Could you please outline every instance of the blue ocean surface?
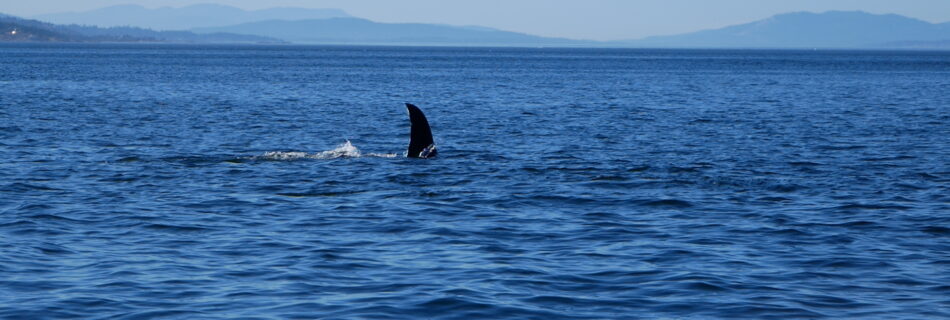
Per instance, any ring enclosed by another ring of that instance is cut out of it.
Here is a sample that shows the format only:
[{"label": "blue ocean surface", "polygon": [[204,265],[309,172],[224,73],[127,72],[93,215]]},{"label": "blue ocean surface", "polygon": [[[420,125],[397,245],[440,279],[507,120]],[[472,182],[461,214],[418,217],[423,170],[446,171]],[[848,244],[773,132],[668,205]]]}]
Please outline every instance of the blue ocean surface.
[{"label": "blue ocean surface", "polygon": [[[818,319],[937,319],[950,317],[950,52],[558,49],[35,44],[0,44],[0,315],[4,319]],[[430,160],[404,158],[410,129],[404,102],[418,104],[429,118],[441,156]]]}]

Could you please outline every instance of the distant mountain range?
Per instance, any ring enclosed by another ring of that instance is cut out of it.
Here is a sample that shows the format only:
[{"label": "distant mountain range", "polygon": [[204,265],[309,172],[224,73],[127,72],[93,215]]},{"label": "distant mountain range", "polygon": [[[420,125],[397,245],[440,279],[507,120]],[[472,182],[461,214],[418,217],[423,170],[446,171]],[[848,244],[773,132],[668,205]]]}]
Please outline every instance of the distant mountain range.
[{"label": "distant mountain range", "polygon": [[122,27],[102,28],[91,26],[69,25],[59,25],[33,20],[19,18],[0,14],[0,43],[5,41],[28,42],[162,42],[185,43],[283,43],[276,39],[258,36],[223,33],[197,34],[186,31],[154,31],[146,29],[130,27]]},{"label": "distant mountain range", "polygon": [[[678,35],[651,37],[637,40],[593,41],[543,37],[476,26],[468,27],[414,23],[380,23],[353,17],[338,9],[280,8],[252,11],[219,5],[197,5],[179,8],[148,9],[140,6],[127,5],[110,7],[86,12],[43,15],[37,17],[47,21],[72,25],[56,25],[21,19],[0,15],[0,41],[146,41],[270,43],[281,42],[307,44],[496,46],[527,46],[671,48],[883,48],[950,49],[950,23],[936,24],[893,14],[881,15],[858,12],[833,11],[824,13],[789,13],[750,23]],[[152,31],[144,28],[188,31]],[[12,28],[20,28],[17,34],[11,34]]]},{"label": "distant mountain range", "polygon": [[112,6],[85,12],[71,12],[42,15],[31,17],[38,20],[61,24],[93,25],[103,27],[132,26],[157,30],[185,30],[204,27],[215,27],[267,20],[292,20],[321,19],[350,17],[345,11],[334,9],[275,8],[253,11],[246,11],[235,7],[213,4],[201,4],[177,8],[166,7],[151,9],[136,5],[126,5]]},{"label": "distant mountain range", "polygon": [[679,35],[652,37],[640,40],[617,42],[624,45],[639,47],[697,47],[720,48],[865,48],[916,47],[925,42],[936,48],[950,39],[950,23],[936,24],[893,14],[881,15],[858,12],[831,11],[824,13],[812,13],[804,12],[784,14],[751,23]]},{"label": "distant mountain range", "polygon": [[222,32],[255,35],[276,38],[296,43],[315,44],[387,44],[410,45],[467,45],[490,46],[590,46],[595,42],[542,37],[481,27],[462,27],[442,25],[407,23],[380,23],[358,18],[334,18],[328,19],[290,21],[276,20],[257,22],[221,27],[191,29],[197,33],[218,33]]}]

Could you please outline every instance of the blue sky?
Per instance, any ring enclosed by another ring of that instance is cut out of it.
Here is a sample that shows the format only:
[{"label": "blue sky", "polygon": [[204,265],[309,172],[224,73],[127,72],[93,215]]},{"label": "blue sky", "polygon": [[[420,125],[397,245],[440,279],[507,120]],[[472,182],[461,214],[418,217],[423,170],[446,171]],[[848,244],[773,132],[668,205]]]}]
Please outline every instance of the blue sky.
[{"label": "blue sky", "polygon": [[545,36],[603,40],[632,39],[655,35],[668,35],[755,21],[775,14],[798,11],[859,10],[875,13],[895,13],[932,22],[950,22],[950,0],[268,0],[65,0],[1,0],[0,12],[23,16],[68,11],[83,11],[117,4],[137,4],[152,8],[167,6],[177,7],[201,3],[214,3],[252,9],[280,6],[316,8],[340,8],[355,16],[382,22],[417,22],[459,25],[478,25]]}]

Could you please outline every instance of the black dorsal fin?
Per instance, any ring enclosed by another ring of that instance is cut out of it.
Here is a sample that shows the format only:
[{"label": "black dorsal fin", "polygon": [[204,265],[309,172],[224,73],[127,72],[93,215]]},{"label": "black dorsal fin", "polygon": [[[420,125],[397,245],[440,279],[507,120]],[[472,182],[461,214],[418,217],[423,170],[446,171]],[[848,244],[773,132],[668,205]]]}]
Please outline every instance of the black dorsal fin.
[{"label": "black dorsal fin", "polygon": [[422,111],[416,106],[412,104],[406,103],[411,124],[410,140],[407,153],[407,157],[414,158],[430,158],[436,156],[435,145],[428,121]]}]

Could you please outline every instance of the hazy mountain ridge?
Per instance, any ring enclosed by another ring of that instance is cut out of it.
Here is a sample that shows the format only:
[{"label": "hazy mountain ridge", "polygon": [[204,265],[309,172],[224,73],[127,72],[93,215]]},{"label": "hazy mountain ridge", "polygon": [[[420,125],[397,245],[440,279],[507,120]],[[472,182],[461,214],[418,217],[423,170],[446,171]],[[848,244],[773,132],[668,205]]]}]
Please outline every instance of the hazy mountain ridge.
[{"label": "hazy mountain ridge", "polygon": [[289,21],[277,20],[255,22],[229,26],[209,28],[197,28],[191,30],[198,33],[222,32],[257,35],[276,38],[297,43],[322,44],[394,44],[417,45],[490,45],[504,46],[513,45],[544,46],[560,45],[565,46],[590,46],[596,42],[543,37],[479,27],[468,26],[462,27],[444,25],[411,23],[380,23],[358,18],[333,18],[329,19]]},{"label": "hazy mountain ridge", "polygon": [[[950,49],[950,22],[937,24],[893,14],[873,14],[857,11],[833,11],[822,13],[801,12],[784,14],[749,23],[678,35],[650,37],[638,40],[608,41],[592,41],[545,37],[478,26],[461,26],[415,23],[381,23],[350,16],[338,9],[279,8],[249,11],[227,6],[206,4],[177,8],[148,9],[140,6],[114,6],[82,13],[44,15],[64,20],[71,14],[85,17],[79,20],[88,25],[135,25],[131,27],[96,28],[74,25],[63,28],[31,29],[36,38],[27,41],[141,41],[274,43],[282,41],[305,44],[498,46],[553,46],[574,47],[677,48],[877,48]],[[168,26],[185,26],[177,29],[194,31],[155,31],[137,28],[161,23]],[[11,40],[13,35],[0,35],[0,40]],[[102,15],[102,21],[93,20],[96,15]],[[192,28],[196,24],[206,26]]]},{"label": "hazy mountain ridge", "polygon": [[618,42],[627,45],[643,47],[695,47],[728,48],[740,47],[753,48],[874,48],[894,46],[906,42],[929,42],[950,39],[950,23],[935,24],[894,14],[879,15],[856,11],[831,11],[823,13],[799,12],[777,15],[760,21],[711,30],[707,30],[678,35],[650,37],[644,39]]},{"label": "hazy mountain ridge", "polygon": [[164,42],[187,43],[281,43],[280,40],[258,36],[222,33],[204,34],[197,34],[186,31],[156,31],[133,27],[123,27],[101,28],[93,26],[71,25],[61,25],[21,18],[0,14],[0,41],[58,42]]},{"label": "hazy mountain ridge", "polygon": [[252,11],[243,10],[235,7],[213,4],[200,4],[178,8],[167,7],[151,9],[136,5],[126,5],[112,6],[85,12],[74,12],[40,15],[32,17],[39,20],[62,24],[96,25],[101,27],[130,26],[159,30],[185,30],[202,27],[213,27],[268,20],[288,20],[321,19],[344,17],[350,17],[347,13],[339,9],[274,8]]},{"label": "hazy mountain ridge", "polygon": [[36,18],[56,23],[73,23],[103,26],[131,26],[167,30],[189,30],[204,34],[221,32],[252,35],[275,38],[290,42],[310,44],[378,44],[409,45],[467,45],[490,46],[594,46],[599,42],[543,37],[479,26],[458,26],[416,23],[380,23],[353,17],[338,9],[278,8],[250,11],[223,5],[203,4],[177,8],[168,7],[151,9],[135,5],[113,6],[90,11],[41,15]]}]

